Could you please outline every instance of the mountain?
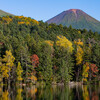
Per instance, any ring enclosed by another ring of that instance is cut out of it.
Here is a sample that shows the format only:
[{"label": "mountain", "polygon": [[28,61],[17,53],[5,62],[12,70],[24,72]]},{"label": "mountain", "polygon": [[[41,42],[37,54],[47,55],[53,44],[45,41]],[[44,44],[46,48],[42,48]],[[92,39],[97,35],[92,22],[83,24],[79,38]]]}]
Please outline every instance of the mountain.
[{"label": "mountain", "polygon": [[9,13],[2,10],[0,10],[0,17],[4,16],[8,16],[6,15],[10,16],[14,16],[14,15]]},{"label": "mountain", "polygon": [[61,24],[65,26],[70,26],[70,24],[73,28],[80,29],[84,29],[84,28],[88,30],[92,29],[90,30],[95,31],[96,31],[100,33],[100,21],[97,20],[87,14],[81,10],[77,9],[69,9],[71,10],[64,11],[56,16],[52,18],[45,22],[49,23],[48,24],[52,23],[56,23],[57,25]]}]

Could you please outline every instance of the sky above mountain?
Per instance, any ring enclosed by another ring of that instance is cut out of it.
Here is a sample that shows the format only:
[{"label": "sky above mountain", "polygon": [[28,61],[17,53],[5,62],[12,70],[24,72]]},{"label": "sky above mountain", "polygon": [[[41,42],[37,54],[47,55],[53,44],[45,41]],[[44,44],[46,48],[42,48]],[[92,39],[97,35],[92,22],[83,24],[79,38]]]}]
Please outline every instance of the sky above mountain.
[{"label": "sky above mountain", "polygon": [[70,9],[80,9],[82,10],[91,16],[100,21],[100,0],[1,0],[0,3],[0,9],[13,14],[16,15],[22,15],[27,17],[31,17],[37,20],[41,20],[45,21],[49,19],[62,12],[63,11]]}]

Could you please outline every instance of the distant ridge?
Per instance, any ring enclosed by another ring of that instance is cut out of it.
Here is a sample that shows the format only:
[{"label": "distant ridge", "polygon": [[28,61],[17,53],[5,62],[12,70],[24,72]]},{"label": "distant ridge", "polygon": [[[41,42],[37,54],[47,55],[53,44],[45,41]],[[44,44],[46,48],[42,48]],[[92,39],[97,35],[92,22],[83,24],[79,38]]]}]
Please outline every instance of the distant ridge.
[{"label": "distant ridge", "polygon": [[6,15],[10,16],[14,16],[14,15],[9,13],[2,10],[0,10],[0,17],[4,16],[8,16]]},{"label": "distant ridge", "polygon": [[64,11],[56,16],[52,18],[45,22],[49,23],[48,24],[52,23],[56,23],[57,25],[61,24],[65,26],[70,26],[70,24],[73,28],[80,29],[84,29],[84,28],[88,30],[90,30],[90,29],[95,32],[96,31],[100,33],[100,21],[97,20],[92,17],[81,10],[79,9],[70,9],[65,11]]}]

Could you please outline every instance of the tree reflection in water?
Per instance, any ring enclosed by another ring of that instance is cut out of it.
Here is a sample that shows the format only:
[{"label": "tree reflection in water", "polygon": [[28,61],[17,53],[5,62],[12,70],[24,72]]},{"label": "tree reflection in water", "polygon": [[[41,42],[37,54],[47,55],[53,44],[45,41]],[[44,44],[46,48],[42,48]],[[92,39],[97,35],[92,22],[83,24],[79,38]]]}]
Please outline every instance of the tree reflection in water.
[{"label": "tree reflection in water", "polygon": [[89,92],[87,86],[83,86],[83,100],[90,100],[89,96]]},{"label": "tree reflection in water", "polygon": [[100,96],[99,98],[100,92],[100,87],[98,86],[86,86],[88,85],[80,86],[69,87],[67,86],[55,86],[57,85],[49,86],[37,86],[33,85],[34,86],[18,86],[14,87],[16,86],[11,86],[10,92],[8,92],[7,86],[0,86],[0,100],[27,100],[25,99],[30,100],[100,100]]}]

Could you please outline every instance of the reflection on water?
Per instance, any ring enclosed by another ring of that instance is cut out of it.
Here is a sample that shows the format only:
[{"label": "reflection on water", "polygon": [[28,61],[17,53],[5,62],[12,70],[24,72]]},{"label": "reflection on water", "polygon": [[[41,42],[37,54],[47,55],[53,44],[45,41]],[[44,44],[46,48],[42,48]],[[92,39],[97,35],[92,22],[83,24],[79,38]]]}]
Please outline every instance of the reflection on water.
[{"label": "reflection on water", "polygon": [[38,87],[34,85],[32,86],[15,86],[17,87],[12,86],[12,89],[11,87],[9,91],[7,88],[7,86],[0,86],[0,100],[100,100],[100,87],[95,85],[94,87],[94,85],[92,86],[93,85],[89,86],[86,85],[82,86],[71,87],[65,86],[67,87],[63,86],[55,86],[57,85],[51,86],[38,86]]},{"label": "reflection on water", "polygon": [[87,86],[83,86],[83,100],[90,100],[89,97],[89,92]]}]

